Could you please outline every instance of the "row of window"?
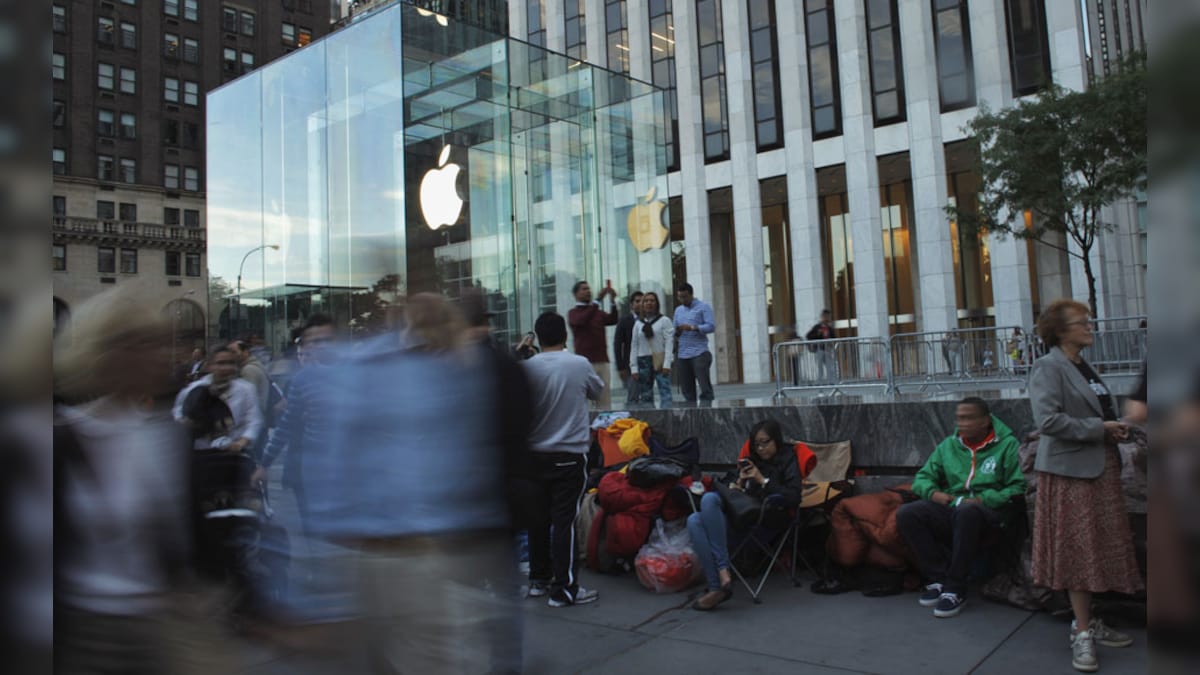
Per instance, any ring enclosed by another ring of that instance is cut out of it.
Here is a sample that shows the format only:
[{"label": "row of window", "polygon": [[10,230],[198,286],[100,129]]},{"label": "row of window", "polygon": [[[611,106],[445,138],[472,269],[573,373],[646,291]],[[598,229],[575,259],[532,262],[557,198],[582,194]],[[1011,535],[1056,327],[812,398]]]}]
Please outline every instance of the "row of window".
[{"label": "row of window", "polygon": [[[138,274],[138,248],[97,247],[97,272],[103,274],[115,274],[118,270],[123,274]],[[201,253],[182,253],[178,251],[165,251],[165,275],[170,276],[180,276],[197,277],[201,276]],[[61,244],[52,244],[52,270],[57,271],[66,271],[68,267],[66,246]]]},{"label": "row of window", "polygon": [[[138,222],[138,211],[137,204],[131,203],[117,203],[99,199],[96,203],[96,219],[101,220],[118,220],[131,223]],[[181,224],[181,212],[183,217],[182,223],[185,227],[196,228],[200,227],[200,213],[198,209],[181,209],[177,207],[164,207],[162,224],[170,226],[177,226]],[[67,214],[66,196],[54,195],[52,199],[52,209],[55,217],[65,218]]]},{"label": "row of window", "polygon": [[[97,40],[101,45],[137,49],[137,24],[115,18],[102,16],[97,18]],[[251,37],[256,36],[257,22],[256,13],[223,5],[222,12],[222,27],[225,32]],[[176,17],[182,16],[186,21],[199,22],[199,0],[164,0],[164,14]],[[281,28],[281,39],[284,44],[301,47],[311,43],[313,30],[283,21]],[[56,3],[52,8],[52,25],[54,32],[65,34],[68,30],[67,7]],[[184,38],[184,58],[189,61],[188,43],[197,41]],[[134,5],[136,0],[121,0],[125,4]],[[198,43],[195,50],[196,60],[191,62],[198,62]],[[168,51],[167,56],[175,56],[175,52]],[[178,49],[178,37],[174,41]]]},{"label": "row of window", "polygon": [[227,47],[223,49],[223,68],[224,72],[232,74],[239,74],[248,72],[254,69],[255,61],[254,54],[244,50],[240,52],[240,61],[238,50]]},{"label": "row of window", "polygon": [[[97,179],[102,181],[132,183],[138,183],[137,164],[135,158],[115,158],[111,155],[97,154]],[[183,189],[189,191],[201,191],[200,170],[196,167],[165,164],[163,168],[163,187],[173,190]],[[54,175],[65,175],[67,168],[67,157],[65,148],[52,148],[52,171]]]}]

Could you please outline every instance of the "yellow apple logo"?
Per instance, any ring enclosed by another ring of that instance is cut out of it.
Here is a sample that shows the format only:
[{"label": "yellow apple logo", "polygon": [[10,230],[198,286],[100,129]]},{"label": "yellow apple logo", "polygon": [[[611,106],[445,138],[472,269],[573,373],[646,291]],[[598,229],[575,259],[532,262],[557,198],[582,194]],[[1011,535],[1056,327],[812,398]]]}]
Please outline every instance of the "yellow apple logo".
[{"label": "yellow apple logo", "polygon": [[634,247],[640,252],[663,247],[669,235],[669,231],[662,223],[662,215],[665,205],[662,201],[653,201],[657,189],[652,186],[645,196],[638,204],[631,208],[627,218],[627,225],[630,239]]}]

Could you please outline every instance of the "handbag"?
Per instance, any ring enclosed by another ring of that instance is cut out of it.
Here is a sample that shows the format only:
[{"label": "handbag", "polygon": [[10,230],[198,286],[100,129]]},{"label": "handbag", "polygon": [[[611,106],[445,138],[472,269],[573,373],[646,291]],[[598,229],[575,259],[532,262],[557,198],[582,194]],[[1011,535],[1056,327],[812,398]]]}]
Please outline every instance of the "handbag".
[{"label": "handbag", "polygon": [[723,509],[735,529],[745,530],[754,526],[758,521],[762,506],[762,502],[757,498],[742,491],[733,489],[723,482],[715,482],[715,488],[722,501]]}]

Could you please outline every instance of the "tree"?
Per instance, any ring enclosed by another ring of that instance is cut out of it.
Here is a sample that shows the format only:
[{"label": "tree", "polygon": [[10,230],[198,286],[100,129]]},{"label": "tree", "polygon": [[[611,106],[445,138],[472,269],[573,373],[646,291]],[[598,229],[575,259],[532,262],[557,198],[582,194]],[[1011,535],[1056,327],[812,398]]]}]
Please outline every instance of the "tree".
[{"label": "tree", "polygon": [[[1055,85],[1015,106],[992,113],[985,105],[967,127],[977,151],[981,191],[977,210],[968,205],[949,205],[946,211],[960,226],[1033,240],[1081,259],[1087,280],[1089,305],[1094,316],[1098,308],[1090,253],[1099,234],[1115,229],[1115,224],[1101,220],[1101,209],[1145,187],[1147,159],[1147,108],[1146,63],[1144,55],[1136,54],[1127,59],[1117,71],[1101,79],[1086,91],[1069,91]],[[1056,243],[1063,234],[1076,248]],[[1024,212],[1032,212],[1032,222],[1027,225]]]}]

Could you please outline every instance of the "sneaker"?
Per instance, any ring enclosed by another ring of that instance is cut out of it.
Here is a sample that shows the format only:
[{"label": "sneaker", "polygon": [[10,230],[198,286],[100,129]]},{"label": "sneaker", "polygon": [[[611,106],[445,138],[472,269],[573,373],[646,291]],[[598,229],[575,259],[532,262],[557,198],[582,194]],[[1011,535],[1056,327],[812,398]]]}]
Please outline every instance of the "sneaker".
[{"label": "sneaker", "polygon": [[528,588],[527,597],[539,597],[546,596],[549,592],[549,582],[543,581],[531,581]]},{"label": "sneaker", "polygon": [[1077,632],[1072,638],[1072,649],[1073,653],[1072,664],[1075,669],[1084,672],[1095,672],[1099,670],[1099,666],[1091,631],[1085,630]]},{"label": "sneaker", "polygon": [[966,602],[965,596],[950,592],[943,592],[940,596],[938,601],[933,611],[934,616],[940,618],[949,618],[958,615],[961,611]]},{"label": "sneaker", "polygon": [[[1091,634],[1094,642],[1107,647],[1116,648],[1121,648],[1130,646],[1133,642],[1133,638],[1129,635],[1115,630],[1105,625],[1101,619],[1093,617],[1089,623],[1089,631]],[[1077,626],[1076,622],[1073,620],[1071,626],[1071,635],[1074,636]]]},{"label": "sneaker", "polygon": [[579,586],[573,595],[564,589],[549,597],[547,602],[548,606],[557,608],[566,606],[586,604],[596,601],[598,598],[598,592]]},{"label": "sneaker", "polygon": [[943,590],[942,584],[938,583],[932,583],[925,586],[925,588],[919,599],[919,604],[924,607],[934,607],[939,603]]}]

